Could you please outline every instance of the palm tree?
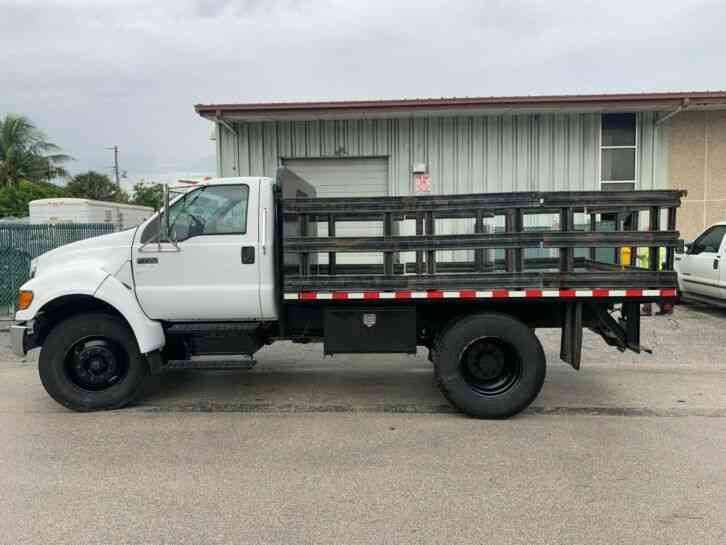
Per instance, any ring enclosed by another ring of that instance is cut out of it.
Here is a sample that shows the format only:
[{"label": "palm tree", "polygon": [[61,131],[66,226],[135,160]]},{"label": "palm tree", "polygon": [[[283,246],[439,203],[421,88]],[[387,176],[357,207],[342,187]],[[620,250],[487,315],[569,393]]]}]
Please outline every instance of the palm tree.
[{"label": "palm tree", "polygon": [[62,165],[73,158],[60,152],[60,148],[56,145],[47,141],[45,135],[26,117],[13,114],[7,114],[4,119],[0,119],[0,186],[15,184],[20,180],[25,179],[32,181],[50,180],[59,177],[68,177],[68,173]]}]

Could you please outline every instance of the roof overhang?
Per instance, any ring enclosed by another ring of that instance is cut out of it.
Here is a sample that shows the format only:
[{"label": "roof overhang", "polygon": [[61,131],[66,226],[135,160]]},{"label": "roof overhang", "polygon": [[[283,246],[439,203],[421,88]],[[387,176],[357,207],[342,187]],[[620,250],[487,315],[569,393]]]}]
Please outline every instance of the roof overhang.
[{"label": "roof overhang", "polygon": [[197,104],[194,109],[201,116],[210,120],[249,121],[300,121],[304,120],[401,118],[515,114],[520,113],[566,113],[635,112],[644,111],[667,112],[685,108],[689,110],[726,109],[726,91],[709,91],[705,92],[679,92],[611,94],[522,96],[385,100],[313,102],[289,102],[233,104]]}]

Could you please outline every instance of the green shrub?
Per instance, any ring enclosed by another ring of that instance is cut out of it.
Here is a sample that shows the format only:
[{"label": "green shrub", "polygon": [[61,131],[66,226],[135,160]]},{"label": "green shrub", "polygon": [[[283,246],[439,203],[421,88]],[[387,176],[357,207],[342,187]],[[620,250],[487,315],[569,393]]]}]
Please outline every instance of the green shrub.
[{"label": "green shrub", "polygon": [[31,182],[26,180],[22,180],[16,184],[0,187],[0,218],[7,217],[25,217],[29,215],[29,210],[28,203],[33,200],[46,198],[63,197],[67,196],[65,190],[62,188],[46,182]]}]

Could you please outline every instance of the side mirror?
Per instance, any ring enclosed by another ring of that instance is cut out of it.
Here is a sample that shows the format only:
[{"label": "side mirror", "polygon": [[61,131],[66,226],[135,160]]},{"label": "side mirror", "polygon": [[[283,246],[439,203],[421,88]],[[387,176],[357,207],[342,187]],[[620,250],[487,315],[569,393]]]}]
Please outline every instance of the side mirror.
[{"label": "side mirror", "polygon": [[170,209],[169,188],[167,184],[162,184],[162,201],[158,212],[144,230],[140,239],[142,247],[151,244],[156,244],[159,252],[161,250],[161,243],[169,242],[176,248],[176,241],[173,236],[169,215]]},{"label": "side mirror", "polygon": [[184,221],[185,212],[182,212],[175,220],[174,224],[170,226],[169,241],[173,244],[177,244],[177,242],[185,240],[190,237],[191,231],[189,221]]}]

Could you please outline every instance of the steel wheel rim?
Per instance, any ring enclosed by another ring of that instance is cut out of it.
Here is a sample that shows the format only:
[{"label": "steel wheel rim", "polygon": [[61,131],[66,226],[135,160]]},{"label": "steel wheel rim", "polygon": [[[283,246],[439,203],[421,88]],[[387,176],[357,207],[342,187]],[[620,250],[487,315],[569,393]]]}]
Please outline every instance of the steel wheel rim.
[{"label": "steel wheel rim", "polygon": [[462,377],[470,388],[483,396],[493,396],[500,395],[510,389],[521,379],[523,366],[517,350],[513,345],[495,337],[481,337],[468,344],[463,350],[459,359],[459,366]]},{"label": "steel wheel rim", "polygon": [[120,344],[107,338],[101,337],[86,337],[75,342],[66,353],[64,360],[64,370],[68,379],[76,386],[84,390],[96,392],[102,391],[110,388],[122,381],[129,371],[129,356]]}]

